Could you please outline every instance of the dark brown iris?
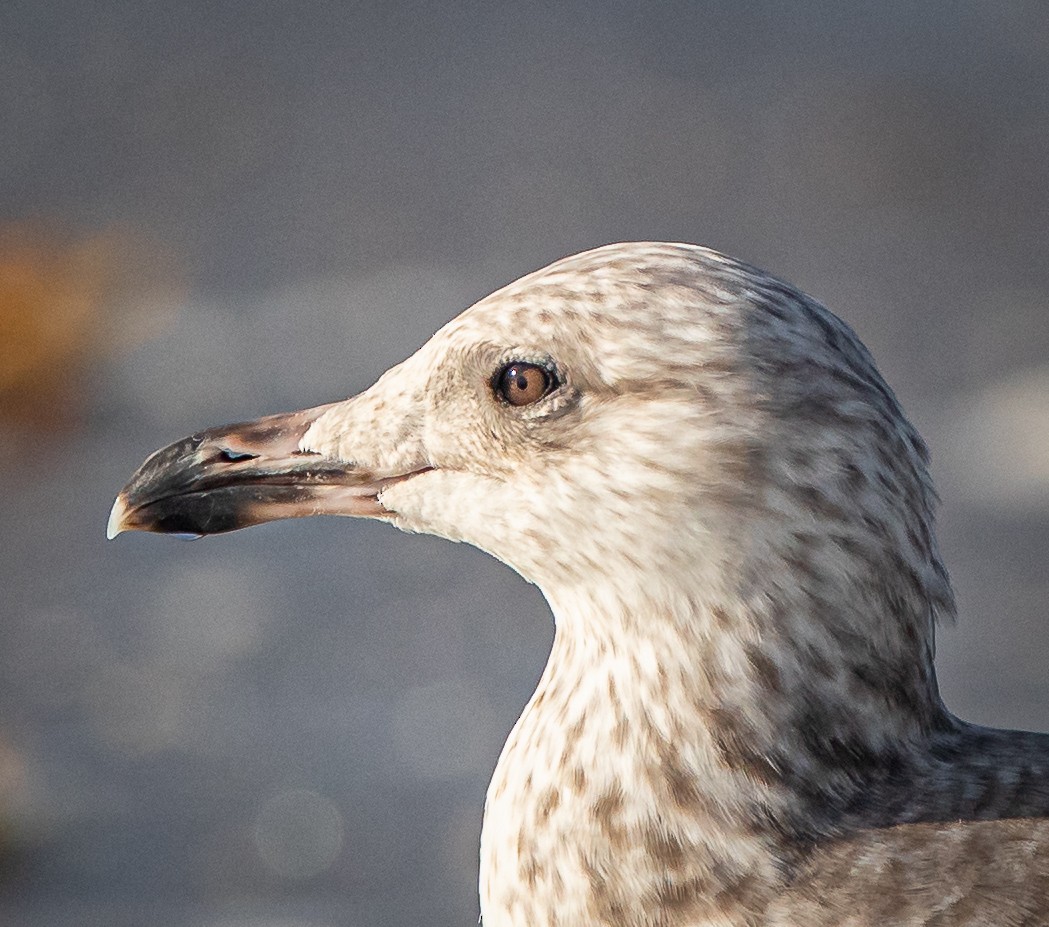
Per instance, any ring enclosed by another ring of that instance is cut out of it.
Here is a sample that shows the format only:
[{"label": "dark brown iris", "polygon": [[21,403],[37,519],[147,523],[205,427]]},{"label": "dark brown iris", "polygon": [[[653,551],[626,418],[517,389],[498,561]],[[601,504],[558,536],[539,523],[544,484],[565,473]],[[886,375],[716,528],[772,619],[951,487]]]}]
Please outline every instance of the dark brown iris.
[{"label": "dark brown iris", "polygon": [[494,386],[499,396],[509,404],[515,406],[524,406],[532,404],[544,397],[550,390],[554,382],[551,373],[542,366],[525,362],[514,362],[503,368],[495,377]]}]

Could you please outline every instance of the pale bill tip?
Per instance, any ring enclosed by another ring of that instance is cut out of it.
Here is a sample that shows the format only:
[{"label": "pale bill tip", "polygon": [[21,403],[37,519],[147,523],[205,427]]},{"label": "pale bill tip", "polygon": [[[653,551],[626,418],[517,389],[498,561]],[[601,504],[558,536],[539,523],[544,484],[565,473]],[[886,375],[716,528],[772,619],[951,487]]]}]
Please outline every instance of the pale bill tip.
[{"label": "pale bill tip", "polygon": [[122,495],[118,495],[112,507],[107,524],[106,536],[108,540],[112,540],[123,531],[123,523],[128,510]]}]

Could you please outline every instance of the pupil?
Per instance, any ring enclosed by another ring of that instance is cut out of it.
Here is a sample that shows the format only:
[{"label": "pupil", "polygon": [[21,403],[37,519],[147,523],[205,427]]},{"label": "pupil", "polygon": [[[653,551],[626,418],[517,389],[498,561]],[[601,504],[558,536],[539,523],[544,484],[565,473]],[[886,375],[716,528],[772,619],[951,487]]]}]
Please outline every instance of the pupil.
[{"label": "pupil", "polygon": [[528,376],[522,373],[517,375],[516,383],[517,389],[523,392],[528,389]]}]

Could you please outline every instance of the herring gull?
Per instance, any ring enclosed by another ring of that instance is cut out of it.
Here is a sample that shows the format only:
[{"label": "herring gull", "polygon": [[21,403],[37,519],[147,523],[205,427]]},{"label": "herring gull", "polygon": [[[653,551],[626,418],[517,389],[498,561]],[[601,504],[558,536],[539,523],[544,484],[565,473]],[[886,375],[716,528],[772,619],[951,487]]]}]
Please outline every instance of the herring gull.
[{"label": "herring gull", "polygon": [[934,494],[925,446],[854,332],[822,305],[777,278],[708,249],[684,244],[627,242],[572,256],[514,282],[463,312],[413,355],[354,398],[309,410],[198,433],[154,453],[135,474],[114,504],[108,534],[130,529],[210,535],[280,518],[322,514],[361,516],[479,546],[541,588],[555,616],[556,636],[542,678],[505,744],[488,791],[481,843],[481,909],[485,927],[788,927],[1049,924],[1049,735],[980,728],[954,718],[940,700],[933,665],[935,625],[954,616],[954,599],[933,531]]}]

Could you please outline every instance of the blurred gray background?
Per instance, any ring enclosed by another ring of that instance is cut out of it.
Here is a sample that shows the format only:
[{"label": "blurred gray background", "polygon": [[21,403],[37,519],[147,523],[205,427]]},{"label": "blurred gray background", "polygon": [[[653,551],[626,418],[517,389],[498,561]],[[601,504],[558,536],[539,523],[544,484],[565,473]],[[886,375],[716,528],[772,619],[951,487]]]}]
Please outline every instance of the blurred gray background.
[{"label": "blurred gray background", "polygon": [[772,270],[820,298],[858,329],[930,444],[943,500],[940,537],[960,595],[962,620],[939,635],[942,691],[958,714],[989,724],[1049,728],[1049,575],[1049,7],[1044,2],[718,3],[455,3],[4,0],[0,23],[0,923],[33,927],[340,927],[476,923],[476,849],[485,787],[503,739],[539,675],[553,629],[538,591],[473,549],[343,519],[283,523],[190,544],[137,534],[107,545],[103,530],[113,495],[150,450],[201,427],[337,399],[361,389],[477,297],[549,260],[611,240],[654,238],[702,242]]}]

